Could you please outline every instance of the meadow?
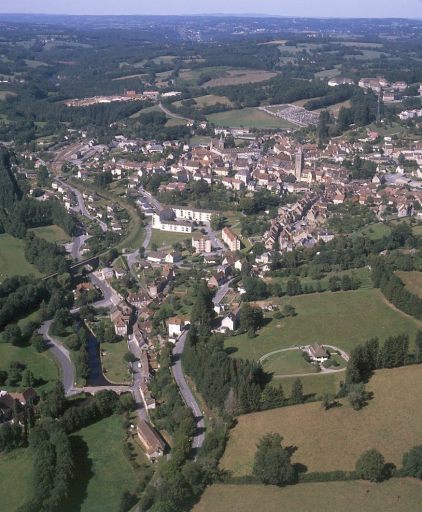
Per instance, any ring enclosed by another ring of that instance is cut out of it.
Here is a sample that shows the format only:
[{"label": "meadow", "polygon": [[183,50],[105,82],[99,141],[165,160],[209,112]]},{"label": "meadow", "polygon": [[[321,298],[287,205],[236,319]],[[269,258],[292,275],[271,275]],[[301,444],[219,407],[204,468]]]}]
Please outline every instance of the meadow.
[{"label": "meadow", "polygon": [[8,453],[4,453],[0,454],[0,480],[1,510],[12,512],[16,510],[25,503],[26,500],[31,496],[32,488],[32,463],[30,450],[26,449],[18,449]]},{"label": "meadow", "polygon": [[271,303],[279,301],[282,306],[288,303],[295,307],[297,315],[279,320],[273,318],[273,314],[267,315],[267,324],[258,332],[258,336],[252,339],[248,338],[246,334],[227,338],[226,347],[234,351],[234,356],[252,360],[257,360],[262,356],[272,351],[297,345],[311,344],[315,342],[337,346],[347,351],[351,351],[356,345],[373,337],[379,337],[382,341],[389,336],[405,333],[409,333],[412,344],[418,329],[421,323],[414,319],[390,307],[379,290],[362,288],[356,291],[342,292],[330,292],[277,299],[271,299]]},{"label": "meadow", "polygon": [[414,294],[422,298],[422,272],[413,271],[409,272],[397,271],[396,273],[405,285],[408,290]]},{"label": "meadow", "polygon": [[53,242],[61,244],[62,243],[66,243],[70,241],[71,237],[60,227],[56,225],[48,225],[50,226],[45,226],[34,228],[30,230],[37,236],[49,242]]},{"label": "meadow", "polygon": [[41,275],[37,268],[26,260],[24,254],[24,242],[7,234],[0,234],[0,282],[13,275],[33,275],[38,278]]},{"label": "meadow", "polygon": [[373,397],[365,408],[355,412],[346,400],[342,400],[342,406],[325,411],[319,402],[287,407],[241,416],[231,434],[221,464],[222,469],[227,470],[238,476],[251,474],[257,441],[267,432],[277,432],[283,436],[285,446],[296,446],[292,461],[305,465],[309,471],[353,470],[357,459],[366,450],[376,448],[383,454],[387,462],[400,467],[403,453],[420,442],[420,427],[422,420],[422,410],[419,403],[422,392],[422,365],[416,365],[394,369],[377,371],[367,385],[367,390],[373,393]]},{"label": "meadow", "polygon": [[255,512],[261,510],[268,512],[339,512],[372,512],[376,511],[391,512],[414,512],[419,509],[422,498],[422,488],[419,482],[412,480],[400,480],[396,479],[379,484],[373,484],[366,482],[337,482],[304,484],[282,488],[274,486],[252,485],[213,485],[206,490],[199,504],[194,507],[193,512]]}]

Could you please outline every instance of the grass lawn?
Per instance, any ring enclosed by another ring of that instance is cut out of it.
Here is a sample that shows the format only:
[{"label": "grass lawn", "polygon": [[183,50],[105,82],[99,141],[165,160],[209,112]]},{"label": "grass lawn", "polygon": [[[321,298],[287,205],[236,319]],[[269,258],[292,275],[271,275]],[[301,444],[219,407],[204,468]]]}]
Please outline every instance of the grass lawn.
[{"label": "grass lawn", "polygon": [[[316,373],[318,374],[311,374],[308,376],[301,378],[304,392],[305,395],[314,395],[318,396],[325,393],[335,394],[339,391],[340,382],[344,380],[344,372],[328,374]],[[276,387],[280,384],[282,385],[285,395],[290,396],[293,383],[296,378],[280,378],[274,377],[271,383]]]},{"label": "grass lawn", "polygon": [[38,278],[41,275],[37,268],[26,260],[24,254],[24,242],[7,234],[0,234],[0,282],[13,275],[33,275]]},{"label": "grass lawn", "polygon": [[1,509],[5,511],[12,512],[16,510],[25,503],[26,500],[31,496],[32,488],[32,462],[30,449],[19,449],[6,454],[0,454],[0,481]]},{"label": "grass lawn", "polygon": [[186,233],[179,233],[167,232],[154,229],[153,228],[150,244],[157,244],[158,248],[165,246],[171,246],[177,242],[181,242],[192,237],[192,234]]},{"label": "grass lawn", "polygon": [[62,512],[96,512],[100,510],[104,512],[115,512],[118,508],[119,502],[122,494],[125,490],[134,491],[137,481],[134,470],[123,453],[124,432],[122,426],[123,417],[115,415],[79,431],[71,436],[72,445],[76,456],[76,478],[70,493],[71,499],[61,508]]},{"label": "grass lawn", "polygon": [[409,272],[397,271],[396,273],[403,282],[408,290],[412,293],[422,298],[422,272],[413,271]]},{"label": "grass lawn", "polygon": [[109,381],[118,384],[127,384],[131,382],[130,376],[127,369],[127,364],[123,358],[128,350],[127,344],[124,340],[116,343],[102,343],[101,345],[103,370],[106,377]]},{"label": "grass lawn", "polygon": [[391,228],[387,224],[383,223],[377,223],[375,224],[370,224],[364,227],[357,231],[357,234],[361,235],[365,235],[374,240],[380,239],[384,236],[388,236],[391,232]]},{"label": "grass lawn", "polygon": [[221,104],[231,106],[232,104],[230,100],[225,96],[221,96],[215,95],[209,94],[211,95],[206,95],[195,98],[194,98],[197,105],[202,108],[205,107],[212,106],[217,104]]},{"label": "grass lawn", "polygon": [[208,121],[218,126],[240,127],[264,129],[283,129],[298,128],[294,124],[266,113],[256,108],[246,108],[238,110],[232,110],[224,112],[212,114],[207,116]]},{"label": "grass lawn", "polygon": [[135,118],[137,118],[142,114],[144,114],[154,112],[162,112],[162,110],[157,106],[155,105],[150,107],[144,108],[133,114],[129,117],[133,119]]},{"label": "grass lawn", "polygon": [[284,375],[306,373],[316,373],[316,367],[310,363],[306,362],[302,355],[302,351],[298,350],[291,351],[280,352],[269,357],[262,361],[262,365],[265,371],[277,375]]},{"label": "grass lawn", "polygon": [[292,297],[286,297],[280,300],[281,305],[288,303],[296,308],[297,316],[279,320],[268,317],[271,321],[260,330],[256,338],[250,339],[245,335],[226,338],[226,347],[233,347],[237,349],[234,356],[256,360],[268,353],[278,349],[285,348],[299,344],[309,344],[315,342],[331,344],[349,351],[358,343],[363,342],[372,337],[379,336],[382,341],[389,336],[402,333],[409,333],[412,344],[420,323],[402,313],[391,308],[386,302],[379,290],[362,288],[356,291],[334,293],[330,292]]},{"label": "grass lawn", "polygon": [[66,243],[70,241],[71,237],[60,227],[56,225],[49,225],[51,226],[46,226],[30,229],[37,236],[49,242]]},{"label": "grass lawn", "polygon": [[241,416],[231,434],[221,465],[223,469],[232,471],[234,475],[245,475],[251,473],[257,442],[266,432],[278,432],[284,437],[284,446],[297,446],[292,461],[306,465],[309,471],[353,470],[356,461],[365,450],[376,448],[384,455],[386,462],[401,465],[402,455],[410,448],[420,443],[420,427],[422,420],[422,409],[420,405],[420,397],[422,393],[422,366],[416,365],[397,369],[377,371],[368,384],[367,389],[373,393],[374,398],[360,411],[354,411],[345,400],[343,406],[325,412],[318,402],[276,409],[269,411]]},{"label": "grass lawn", "polygon": [[182,119],[176,118],[171,118],[166,122],[165,126],[168,127],[180,126],[184,126],[186,125],[186,121]]},{"label": "grass lawn", "polygon": [[[7,370],[9,365],[13,361],[18,361],[26,365],[26,366],[34,375],[36,379],[40,379],[44,382],[36,388],[39,391],[45,390],[49,387],[51,382],[59,378],[59,370],[49,352],[39,353],[31,346],[25,347],[16,347],[12,345],[4,343],[0,343],[0,370]],[[6,385],[1,387],[7,389]],[[14,391],[16,388],[10,389]]]},{"label": "grass lawn", "polygon": [[254,512],[258,511],[273,512],[373,512],[377,511],[390,512],[413,512],[419,509],[422,498],[422,488],[419,482],[412,480],[401,480],[395,479],[379,484],[373,484],[361,481],[355,482],[337,482],[304,484],[282,488],[274,486],[252,485],[241,485],[243,486],[217,484],[210,487],[206,490],[199,504],[194,507],[193,512]]}]

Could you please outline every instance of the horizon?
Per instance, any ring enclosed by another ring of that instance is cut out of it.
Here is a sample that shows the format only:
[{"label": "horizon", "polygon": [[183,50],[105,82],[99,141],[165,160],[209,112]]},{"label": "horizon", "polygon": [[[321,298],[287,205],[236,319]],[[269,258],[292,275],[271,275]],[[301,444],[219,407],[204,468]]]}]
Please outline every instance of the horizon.
[{"label": "horizon", "polygon": [[334,19],[422,19],[422,0],[401,0],[400,4],[386,0],[356,0],[352,3],[346,5],[335,0],[297,0],[293,6],[285,0],[261,0],[258,4],[257,0],[249,0],[231,3],[229,7],[225,0],[204,1],[197,5],[188,0],[180,0],[175,4],[167,0],[157,0],[153,6],[141,7],[138,0],[121,0],[118,6],[114,5],[106,5],[100,0],[74,0],[70,5],[54,0],[20,0],[17,5],[16,0],[2,0],[0,7],[0,15],[18,15],[81,16],[184,16],[189,17],[206,16],[263,17]]}]

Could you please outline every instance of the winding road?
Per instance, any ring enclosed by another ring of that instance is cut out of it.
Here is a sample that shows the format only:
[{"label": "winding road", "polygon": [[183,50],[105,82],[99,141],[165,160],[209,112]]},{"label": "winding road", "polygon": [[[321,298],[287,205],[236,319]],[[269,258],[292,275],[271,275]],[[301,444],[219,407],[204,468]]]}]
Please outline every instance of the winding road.
[{"label": "winding road", "polygon": [[179,119],[190,123],[194,123],[194,120],[190,119],[174,113],[169,110],[160,102],[158,106],[166,115],[172,118]]}]

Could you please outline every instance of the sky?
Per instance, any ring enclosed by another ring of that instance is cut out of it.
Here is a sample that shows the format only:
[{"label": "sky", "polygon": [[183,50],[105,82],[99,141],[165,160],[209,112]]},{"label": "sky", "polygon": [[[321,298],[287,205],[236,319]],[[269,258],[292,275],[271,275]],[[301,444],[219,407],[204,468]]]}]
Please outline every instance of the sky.
[{"label": "sky", "polygon": [[285,16],[320,17],[389,17],[422,18],[422,0],[228,0],[153,0],[121,0],[117,1],[113,0],[0,0],[0,13],[38,13],[61,14],[168,14],[190,14],[221,13],[240,14],[255,13]]}]

